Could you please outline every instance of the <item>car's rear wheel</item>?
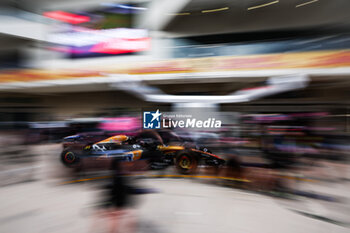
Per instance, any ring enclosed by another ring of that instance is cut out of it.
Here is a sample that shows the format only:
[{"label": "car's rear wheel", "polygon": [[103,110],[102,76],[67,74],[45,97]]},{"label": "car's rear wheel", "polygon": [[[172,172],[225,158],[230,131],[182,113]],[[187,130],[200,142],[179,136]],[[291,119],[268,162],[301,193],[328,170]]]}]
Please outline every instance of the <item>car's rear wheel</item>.
[{"label": "car's rear wheel", "polygon": [[178,171],[182,174],[191,174],[196,172],[198,165],[198,159],[196,155],[192,153],[186,151],[184,152],[180,152],[176,157],[175,164]]},{"label": "car's rear wheel", "polygon": [[71,151],[66,150],[61,153],[61,160],[63,164],[67,166],[71,166],[78,163],[79,161],[79,157],[76,155],[77,154]]}]

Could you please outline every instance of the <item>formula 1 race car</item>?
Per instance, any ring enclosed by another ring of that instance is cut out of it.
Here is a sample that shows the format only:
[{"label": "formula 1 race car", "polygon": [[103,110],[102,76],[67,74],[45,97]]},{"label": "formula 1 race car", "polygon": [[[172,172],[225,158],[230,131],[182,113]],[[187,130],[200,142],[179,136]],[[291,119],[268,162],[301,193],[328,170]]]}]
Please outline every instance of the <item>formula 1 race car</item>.
[{"label": "formula 1 race car", "polygon": [[70,167],[74,166],[78,166],[81,159],[86,159],[95,160],[116,158],[122,161],[126,161],[130,162],[140,160],[148,160],[151,169],[163,169],[172,165],[175,165],[178,171],[183,174],[187,174],[194,173],[200,163],[213,166],[219,166],[224,164],[225,160],[216,155],[211,153],[207,148],[196,147],[191,144],[183,143],[179,143],[176,145],[165,145],[161,144],[156,140],[149,138],[139,138],[129,137],[125,135],[116,135],[97,142],[92,142],[87,140],[86,137],[79,135],[75,135],[64,138],[63,146],[63,150],[61,154],[61,160],[63,164]]}]

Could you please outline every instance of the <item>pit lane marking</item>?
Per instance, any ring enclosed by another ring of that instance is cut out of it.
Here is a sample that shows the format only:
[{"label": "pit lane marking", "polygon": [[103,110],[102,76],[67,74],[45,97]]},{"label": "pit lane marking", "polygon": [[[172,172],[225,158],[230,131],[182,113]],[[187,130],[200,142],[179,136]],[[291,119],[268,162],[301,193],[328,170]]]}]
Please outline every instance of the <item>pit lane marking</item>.
[{"label": "pit lane marking", "polygon": [[[156,174],[150,175],[140,174],[138,175],[126,175],[129,176],[136,176],[148,178],[191,178],[210,179],[219,179],[235,181],[244,182],[251,182],[250,180],[239,178],[230,177],[214,176],[194,175],[154,175]],[[83,179],[68,181],[60,183],[61,185],[66,184],[76,183],[88,181],[95,180],[110,178],[113,176],[101,176],[99,177],[95,177]]]},{"label": "pit lane marking", "polygon": [[[137,175],[126,175],[129,176],[136,176],[148,178],[190,178],[211,179],[219,179],[226,180],[243,182],[247,183],[252,182],[251,180],[240,178],[231,177],[215,176],[195,175],[167,175],[147,174],[139,174]],[[67,184],[76,183],[94,180],[105,179],[113,177],[111,176],[99,176],[101,177],[96,177],[81,179],[63,182],[59,184]],[[317,180],[310,179],[291,176],[279,175],[280,178],[287,179],[293,179],[306,182],[317,182]]]}]

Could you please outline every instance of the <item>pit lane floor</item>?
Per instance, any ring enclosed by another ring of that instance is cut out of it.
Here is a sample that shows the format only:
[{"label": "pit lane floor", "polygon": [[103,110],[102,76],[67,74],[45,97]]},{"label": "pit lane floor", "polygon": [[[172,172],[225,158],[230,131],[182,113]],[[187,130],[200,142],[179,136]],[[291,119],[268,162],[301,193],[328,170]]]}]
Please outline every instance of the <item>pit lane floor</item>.
[{"label": "pit lane floor", "polygon": [[[264,233],[285,232],[350,232],[350,228],[301,214],[295,211],[310,211],[327,215],[336,213],[340,219],[345,221],[348,214],[347,209],[343,209],[336,205],[330,204],[332,211],[320,201],[306,200],[291,200],[275,198],[251,192],[219,186],[192,179],[178,179],[163,178],[159,179],[141,179],[142,186],[159,190],[159,192],[140,196],[136,212],[139,225],[138,232],[175,233],[254,232]],[[35,181],[4,186],[0,188],[0,232],[32,233],[67,232],[92,232],[93,210],[92,206],[96,203],[96,197],[98,193],[95,188],[96,182],[84,182],[65,185],[59,185],[59,181],[68,176],[69,170],[59,164],[58,159],[60,147],[56,145],[46,145],[34,149],[41,155],[37,160],[36,177]],[[325,192],[332,192],[336,194],[349,194],[349,182],[347,185],[333,184],[323,185],[318,188]],[[316,186],[320,184],[307,183],[306,186]]]}]

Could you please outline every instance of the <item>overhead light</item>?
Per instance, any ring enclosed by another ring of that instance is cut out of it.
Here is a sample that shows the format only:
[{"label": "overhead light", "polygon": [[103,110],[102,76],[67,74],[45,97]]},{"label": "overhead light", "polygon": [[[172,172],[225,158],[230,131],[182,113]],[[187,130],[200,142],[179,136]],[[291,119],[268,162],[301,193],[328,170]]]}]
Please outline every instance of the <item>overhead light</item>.
[{"label": "overhead light", "polygon": [[125,9],[136,10],[147,10],[147,8],[143,7],[139,7],[128,5],[123,4],[107,3],[102,3],[101,5],[109,7],[116,7]]},{"label": "overhead light", "polygon": [[255,6],[251,7],[250,7],[246,10],[251,10],[260,8],[275,4],[279,3],[279,0],[277,0],[272,2],[271,2]]},{"label": "overhead light", "polygon": [[222,8],[213,9],[207,10],[203,10],[200,12],[205,13],[210,13],[220,11],[228,10],[230,8],[228,7],[224,7]]},{"label": "overhead light", "polygon": [[318,2],[318,0],[311,0],[313,1],[309,1],[298,5],[296,5],[296,8],[300,7],[313,3]]}]

